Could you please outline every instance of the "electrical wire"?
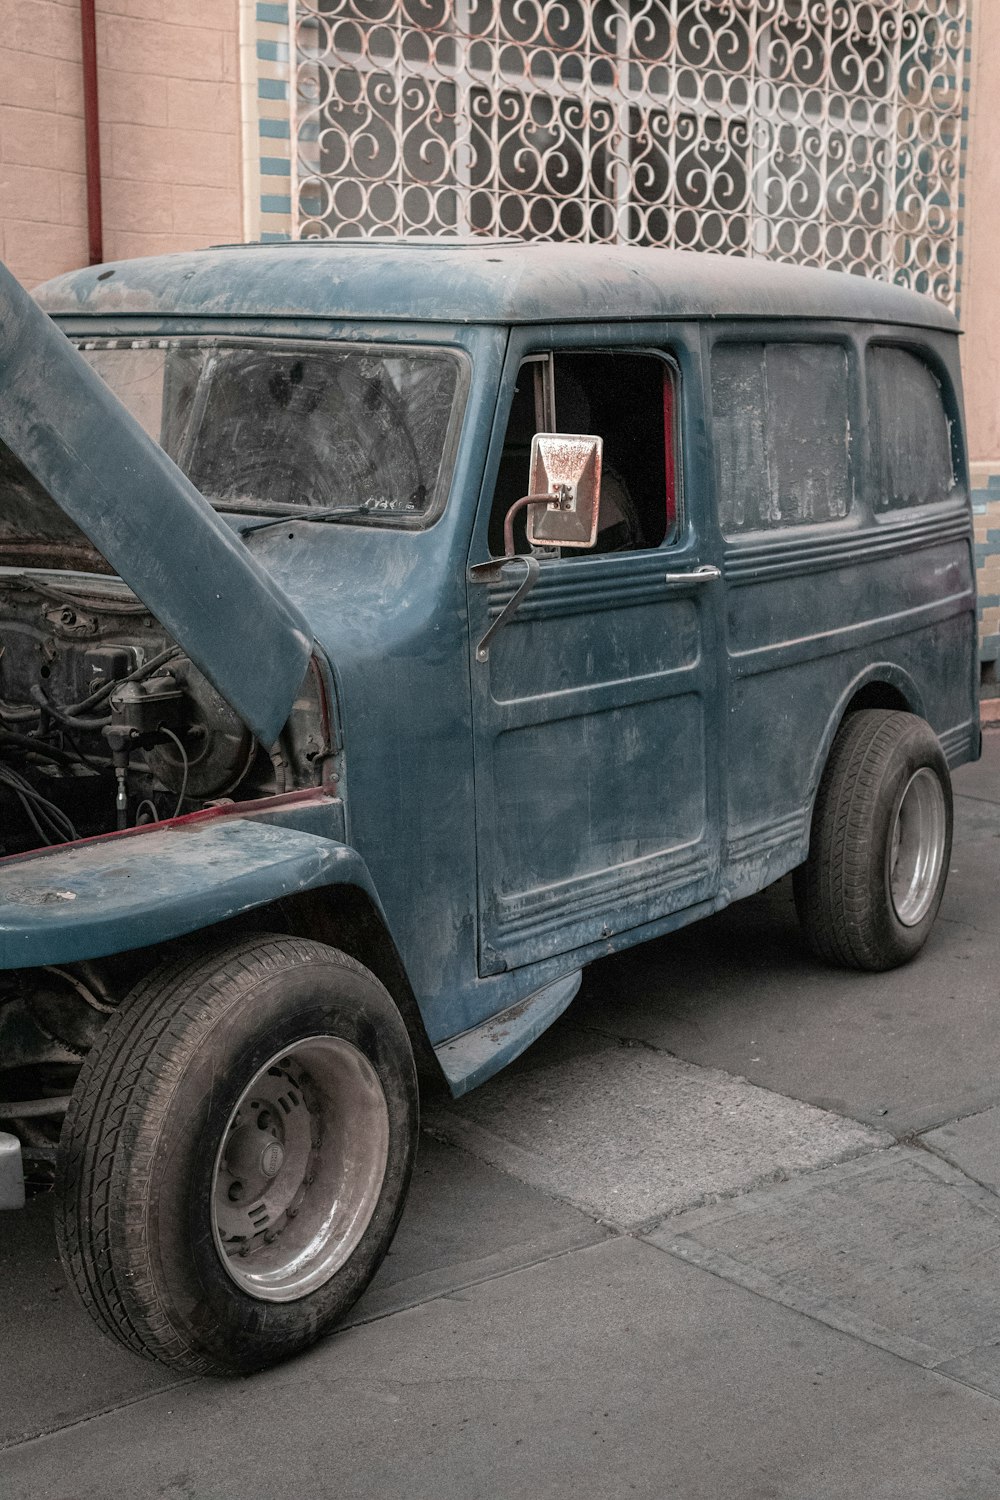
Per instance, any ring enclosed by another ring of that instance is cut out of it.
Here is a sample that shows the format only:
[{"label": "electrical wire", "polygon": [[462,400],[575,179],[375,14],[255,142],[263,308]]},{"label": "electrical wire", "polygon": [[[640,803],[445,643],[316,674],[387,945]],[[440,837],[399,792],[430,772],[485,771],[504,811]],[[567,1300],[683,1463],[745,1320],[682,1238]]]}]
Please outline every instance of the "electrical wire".
[{"label": "electrical wire", "polygon": [[66,814],[55,804],[51,802],[23,776],[6,765],[0,765],[0,781],[6,782],[11,788],[28,796],[40,804],[53,811],[55,817],[70,828],[72,827]]},{"label": "electrical wire", "polygon": [[[43,845],[50,845],[53,841],[51,835],[44,830],[35,814],[30,801],[24,794],[18,791],[16,794],[24,812],[34,828]],[[57,840],[58,843],[64,840]]]},{"label": "electrical wire", "polygon": [[5,703],[0,703],[0,719],[13,723],[38,721],[39,713],[38,708],[26,706],[15,708]]},{"label": "electrical wire", "polygon": [[33,684],[29,692],[37,707],[14,707],[0,702],[0,721],[15,723],[37,720],[40,710],[48,714],[61,725],[89,732],[100,730],[108,720],[110,713],[98,718],[82,717],[102,703],[124,683],[143,680],[169,661],[183,654],[182,648],[175,645],[162,651],[128,674],[102,685],[78,703],[64,706],[54,704],[46,696],[39,684]]},{"label": "electrical wire", "polygon": [[43,798],[31,794],[25,787],[2,778],[3,784],[7,785],[15,794],[36,830],[46,843],[68,841],[64,825],[55,818],[59,811],[53,804],[47,804]]},{"label": "electrical wire", "polygon": [[179,816],[186,795],[189,773],[189,759],[183,743],[176,734],[165,726],[161,725],[160,732],[167,736],[177,747],[183,763],[183,772],[181,788],[175,809],[171,816],[175,818]]},{"label": "electrical wire", "polygon": [[160,822],[160,815],[154,803],[148,798],[144,798],[137,806],[135,812],[135,826],[139,826],[139,819],[143,808],[148,808],[151,812],[151,822],[156,823]]},{"label": "electrical wire", "polygon": [[33,826],[45,843],[77,841],[79,835],[68,815],[54,803],[50,801],[22,776],[7,766],[0,766],[0,785],[5,785],[16,795]]},{"label": "electrical wire", "polygon": [[83,752],[78,743],[64,727],[60,727],[62,741],[69,746],[71,750],[83,764],[95,771],[100,771],[110,768],[114,763],[110,756],[96,756]]},{"label": "electrical wire", "polygon": [[137,599],[117,599],[112,596],[101,594],[75,593],[44,582],[34,576],[14,575],[6,580],[8,585],[20,591],[32,592],[86,610],[101,609],[122,615],[144,615],[149,613],[147,606]]}]

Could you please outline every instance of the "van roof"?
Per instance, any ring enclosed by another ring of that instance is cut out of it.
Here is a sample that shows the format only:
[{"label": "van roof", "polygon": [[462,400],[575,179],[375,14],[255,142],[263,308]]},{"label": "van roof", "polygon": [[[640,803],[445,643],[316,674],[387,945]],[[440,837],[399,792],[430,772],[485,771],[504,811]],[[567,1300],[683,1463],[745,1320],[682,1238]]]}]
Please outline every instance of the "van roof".
[{"label": "van roof", "polygon": [[68,273],[35,290],[42,307],[55,316],[228,318],[239,317],[337,318],[459,323],[524,324],[596,320],[769,317],[818,318],[886,323],[958,331],[954,315],[932,298],[869,278],[729,256],[650,248],[496,241],[366,239],[362,240],[314,240],[235,246],[113,263]]}]

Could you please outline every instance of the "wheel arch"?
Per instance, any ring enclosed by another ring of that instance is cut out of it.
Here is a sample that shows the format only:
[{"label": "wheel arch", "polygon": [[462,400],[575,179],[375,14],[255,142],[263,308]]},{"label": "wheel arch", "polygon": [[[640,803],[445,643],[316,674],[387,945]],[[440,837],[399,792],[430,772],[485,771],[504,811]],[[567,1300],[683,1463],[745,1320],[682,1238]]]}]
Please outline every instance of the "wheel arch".
[{"label": "wheel arch", "polygon": [[29,894],[54,890],[74,897],[68,915],[47,905],[11,904],[5,931],[0,900],[0,961],[0,967],[23,972],[55,968],[71,971],[102,1005],[122,999],[153,967],[193,948],[268,932],[312,938],[339,949],[369,969],[388,991],[406,1026],[422,1075],[443,1077],[427,1036],[417,999],[369,872],[358,851],[337,842],[279,827],[257,827],[251,819],[224,818],[192,826],[95,841],[18,860],[11,874]]},{"label": "wheel arch", "polygon": [[226,943],[258,934],[277,934],[307,938],[335,947],[368,968],[386,989],[404,1020],[422,1082],[444,1082],[444,1075],[433,1050],[413,988],[377,897],[362,884],[344,880],[267,900],[232,917],[215,921],[149,948],[134,952],[126,969],[137,976],[151,966],[197,945]]},{"label": "wheel arch", "polygon": [[201,936],[262,933],[278,931],[296,936],[307,937],[339,949],[369,969],[387,990],[404,1020],[422,1079],[443,1080],[443,1074],[433,1050],[413,988],[381,907],[370,891],[359,884],[341,882],[286,896],[252,909],[238,920],[202,930]]},{"label": "wheel arch", "polygon": [[900,710],[926,718],[924,697],[911,675],[894,663],[883,662],[870,665],[857,675],[843,691],[829,717],[824,734],[816,750],[810,770],[808,802],[808,818],[810,826],[820,782],[836,736],[849,714],[864,709]]}]

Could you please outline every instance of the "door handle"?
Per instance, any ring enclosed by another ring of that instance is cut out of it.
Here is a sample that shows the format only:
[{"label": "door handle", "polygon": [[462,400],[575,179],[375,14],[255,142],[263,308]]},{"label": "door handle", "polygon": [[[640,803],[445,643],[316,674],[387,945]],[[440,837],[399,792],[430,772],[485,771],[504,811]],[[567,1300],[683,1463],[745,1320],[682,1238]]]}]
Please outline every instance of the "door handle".
[{"label": "door handle", "polygon": [[664,581],[671,583],[677,583],[706,582],[716,580],[721,577],[721,571],[716,565],[702,565],[694,569],[684,572],[668,572],[664,577]]}]

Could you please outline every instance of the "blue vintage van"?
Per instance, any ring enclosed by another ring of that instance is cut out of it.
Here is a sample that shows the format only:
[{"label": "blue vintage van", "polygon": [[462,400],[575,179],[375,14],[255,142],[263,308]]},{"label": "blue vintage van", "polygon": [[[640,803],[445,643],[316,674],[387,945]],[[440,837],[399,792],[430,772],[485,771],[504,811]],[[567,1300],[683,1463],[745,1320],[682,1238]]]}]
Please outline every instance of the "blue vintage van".
[{"label": "blue vintage van", "polygon": [[686,253],[547,245],[362,242],[241,247],[85,269],[47,284],[33,302],[6,272],[0,283],[0,1202],[54,1177],[61,1253],[74,1287],[102,1328],[131,1349],[189,1371],[249,1371],[306,1346],[330,1328],[364,1288],[386,1251],[402,1210],[418,1137],[418,1069],[461,1095],[517,1055],[569,1004],[588,960],[692,922],[792,872],[805,935],[820,960],[876,971],[911,960],[934,922],[950,861],[950,768],[979,755],[973,556],[956,325],[947,310],[907,291],[852,277]]}]

